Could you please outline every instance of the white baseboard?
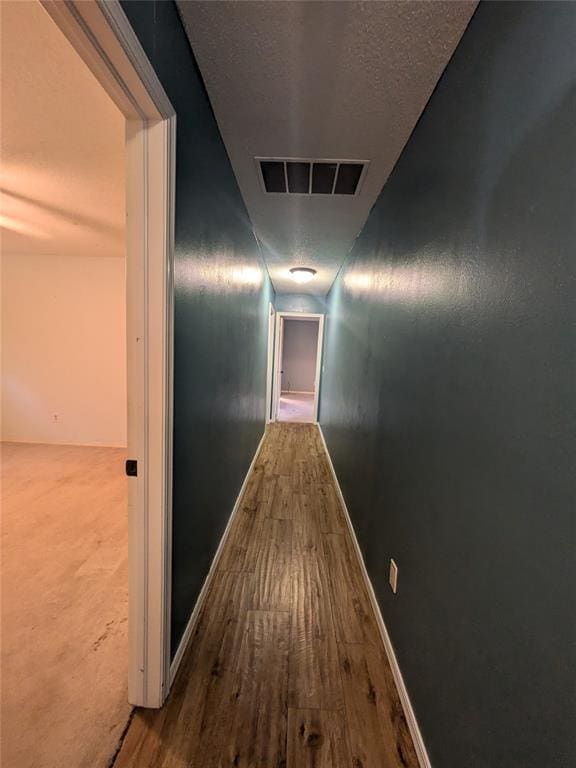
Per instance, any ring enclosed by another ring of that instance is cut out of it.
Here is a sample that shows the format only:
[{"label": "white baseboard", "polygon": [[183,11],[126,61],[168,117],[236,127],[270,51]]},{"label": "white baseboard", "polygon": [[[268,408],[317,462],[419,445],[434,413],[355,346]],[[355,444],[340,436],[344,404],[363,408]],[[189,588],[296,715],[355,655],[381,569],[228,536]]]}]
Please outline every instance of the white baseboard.
[{"label": "white baseboard", "polygon": [[420,768],[431,768],[431,763],[416,719],[388,631],[384,622],[374,589],[366,569],[365,563],[339,483],[323,433],[321,426],[317,424],[324,447],[339,499],[342,505],[363,576],[369,595],[394,679],[407,723],[412,737]]},{"label": "white baseboard", "polygon": [[196,625],[211,584],[226,541],[230,533],[232,523],[240,507],[240,503],[245,490],[247,482],[256,462],[266,435],[265,431],[258,446],[239,492],[229,519],[207,575],[176,652],[170,666],[170,687],[173,682]]}]

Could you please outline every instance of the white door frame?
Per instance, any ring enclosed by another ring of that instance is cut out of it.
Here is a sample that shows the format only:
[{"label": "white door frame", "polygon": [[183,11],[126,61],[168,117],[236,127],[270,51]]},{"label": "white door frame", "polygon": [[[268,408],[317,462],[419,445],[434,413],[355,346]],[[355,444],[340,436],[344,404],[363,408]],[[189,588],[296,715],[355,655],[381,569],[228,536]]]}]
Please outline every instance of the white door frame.
[{"label": "white door frame", "polygon": [[128,456],[137,461],[137,475],[128,479],[129,559],[129,656],[128,687],[130,703],[147,707],[160,707],[169,689],[170,639],[172,482],[173,254],[176,114],[118,0],[40,0],[47,11],[126,118],[127,196],[127,366],[128,388]]},{"label": "white door frame", "polygon": [[270,423],[271,419],[272,406],[271,401],[272,394],[275,338],[276,310],[270,301],[269,306],[268,340],[267,365],[266,388],[266,396],[265,400],[266,406],[266,424]]},{"label": "white door frame", "polygon": [[295,312],[276,312],[276,319],[275,343],[274,348],[277,352],[274,362],[274,372],[272,392],[271,417],[271,421],[277,421],[277,413],[281,390],[281,369],[283,350],[283,341],[284,319],[318,320],[318,335],[314,389],[314,423],[318,423],[319,393],[320,389],[324,322],[324,314]]},{"label": "white door frame", "polygon": [[271,407],[271,421],[276,421],[277,417],[280,397],[281,392],[282,376],[281,366],[283,358],[284,320],[282,314],[277,314],[276,319],[274,352],[275,356],[274,363],[273,388],[273,393]]}]

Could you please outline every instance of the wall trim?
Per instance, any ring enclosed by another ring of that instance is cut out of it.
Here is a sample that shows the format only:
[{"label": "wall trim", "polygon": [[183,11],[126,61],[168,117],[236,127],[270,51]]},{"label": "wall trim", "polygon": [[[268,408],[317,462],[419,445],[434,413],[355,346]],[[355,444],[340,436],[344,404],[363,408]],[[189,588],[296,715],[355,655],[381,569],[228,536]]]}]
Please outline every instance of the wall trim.
[{"label": "wall trim", "polygon": [[144,49],[126,16],[119,2],[112,2],[99,0],[99,9],[106,19],[121,47],[124,54],[129,60],[142,85],[163,119],[173,117],[175,111],[161,83],[159,78]]},{"label": "wall trim", "polygon": [[172,685],[197,624],[199,617],[215,575],[216,570],[226,542],[229,536],[233,522],[238,512],[250,476],[259,456],[267,433],[265,429],[258,445],[239,492],[211,565],[187,624],[179,645],[170,666],[170,686]]},{"label": "wall trim", "polygon": [[420,768],[432,768],[430,760],[424,742],[395,653],[394,649],[377,600],[372,583],[368,574],[364,560],[349,513],[333,464],[321,426],[317,424],[320,435],[326,454],[339,499],[342,505],[349,530],[375,615],[383,643],[392,672],[409,730],[412,737]]},{"label": "wall trim", "polygon": [[126,242],[126,328],[127,352],[128,456],[138,461],[138,473],[128,481],[128,698],[132,705],[160,708],[168,692],[169,651],[170,647],[172,474],[173,271],[176,113],[118,0],[41,0],[42,5],[126,119],[126,197],[127,219]]},{"label": "wall trim", "polygon": [[275,338],[276,311],[272,302],[269,302],[268,332],[267,349],[267,364],[266,387],[266,424],[270,423],[271,419],[273,380],[274,362],[275,348],[274,350]]}]

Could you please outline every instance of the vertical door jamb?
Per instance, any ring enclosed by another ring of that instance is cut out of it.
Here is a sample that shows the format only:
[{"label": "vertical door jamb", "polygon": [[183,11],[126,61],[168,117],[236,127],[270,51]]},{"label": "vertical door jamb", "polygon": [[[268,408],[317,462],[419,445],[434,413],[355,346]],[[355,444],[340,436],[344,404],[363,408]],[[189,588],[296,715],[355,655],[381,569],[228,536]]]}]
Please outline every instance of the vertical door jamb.
[{"label": "vertical door jamb", "polygon": [[272,404],[273,392],[274,370],[275,344],[276,313],[273,305],[270,301],[269,306],[268,339],[267,360],[266,395],[265,404],[266,402],[266,414],[265,423],[268,424],[272,420]]},{"label": "vertical door jamb", "polygon": [[137,476],[129,478],[128,516],[129,520],[129,699],[132,704],[159,708],[168,693],[170,656],[172,449],[173,258],[176,114],[154,70],[118,0],[41,0],[42,5],[126,118],[127,194],[127,291],[128,447],[130,458],[137,459]]},{"label": "vertical door jamb", "polygon": [[314,422],[318,423],[319,400],[321,379],[322,365],[323,337],[324,319],[324,315],[320,315],[318,319],[318,332],[317,345],[314,390],[315,395],[314,408]]},{"label": "vertical door jamb", "polygon": [[271,421],[277,421],[277,417],[279,402],[281,391],[281,374],[280,370],[282,365],[283,345],[284,319],[284,313],[276,313],[275,357],[274,366],[274,376],[272,406]]}]

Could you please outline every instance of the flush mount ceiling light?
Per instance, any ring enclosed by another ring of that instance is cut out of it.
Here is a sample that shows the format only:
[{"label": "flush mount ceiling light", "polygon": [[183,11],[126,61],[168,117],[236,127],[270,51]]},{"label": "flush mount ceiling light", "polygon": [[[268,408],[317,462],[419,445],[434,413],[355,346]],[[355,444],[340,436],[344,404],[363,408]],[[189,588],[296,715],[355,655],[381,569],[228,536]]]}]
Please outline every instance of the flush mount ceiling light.
[{"label": "flush mount ceiling light", "polygon": [[293,280],[298,283],[304,283],[308,282],[313,279],[317,272],[313,268],[299,267],[293,267],[289,271]]}]

